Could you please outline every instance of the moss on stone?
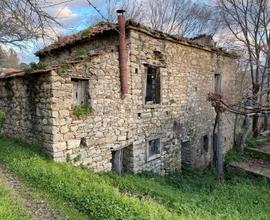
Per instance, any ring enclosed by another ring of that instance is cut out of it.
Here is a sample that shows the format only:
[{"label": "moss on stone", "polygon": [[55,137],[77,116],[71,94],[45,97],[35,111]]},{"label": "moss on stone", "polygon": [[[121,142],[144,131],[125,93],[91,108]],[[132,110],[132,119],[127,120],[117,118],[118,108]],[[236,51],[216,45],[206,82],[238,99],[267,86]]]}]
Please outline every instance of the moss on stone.
[{"label": "moss on stone", "polygon": [[81,59],[82,58],[87,57],[88,53],[88,50],[85,48],[79,48],[75,50],[72,52],[72,57],[77,60],[77,59]]}]

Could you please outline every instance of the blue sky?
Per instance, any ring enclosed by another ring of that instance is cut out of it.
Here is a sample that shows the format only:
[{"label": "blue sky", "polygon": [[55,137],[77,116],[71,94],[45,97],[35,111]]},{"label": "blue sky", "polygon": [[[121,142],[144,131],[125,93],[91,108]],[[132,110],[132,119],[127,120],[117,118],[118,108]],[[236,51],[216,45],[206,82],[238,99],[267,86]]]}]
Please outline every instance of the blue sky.
[{"label": "blue sky", "polygon": [[[101,17],[94,8],[90,6],[87,0],[46,0],[46,5],[44,5],[48,13],[58,18],[57,20],[63,25],[59,26],[55,26],[54,31],[50,30],[49,31],[50,36],[53,36],[53,39],[40,40],[33,42],[25,42],[25,45],[28,45],[28,49],[20,50],[18,48],[14,48],[18,54],[22,62],[29,63],[38,61],[38,59],[34,54],[37,50],[41,49],[47,45],[53,42],[53,40],[57,39],[57,36],[69,35],[77,32],[88,27],[95,22],[102,19]],[[106,2],[109,0],[91,0],[91,3],[98,8],[105,17],[107,17],[106,12]],[[210,2],[213,0],[201,0],[199,2]],[[126,0],[113,0],[120,3]],[[54,5],[50,7],[45,6]],[[134,0],[130,0],[131,3]],[[143,0],[137,0],[140,1],[145,1]]]},{"label": "blue sky", "polygon": [[[50,35],[56,37],[56,35],[60,36],[67,35],[77,32],[89,26],[98,19],[101,19],[100,15],[88,4],[86,0],[72,0],[68,1],[60,0],[48,0],[49,4],[55,4],[65,2],[65,3],[46,8],[48,9],[46,10],[52,15],[56,16],[62,25],[63,26],[54,26],[54,32]],[[29,63],[29,62],[38,61],[37,57],[33,54],[38,50],[49,44],[54,40],[48,38],[44,43],[43,39],[36,42],[27,42],[24,44],[28,45],[28,49],[20,50],[17,48],[15,48],[22,62]],[[106,13],[105,6],[106,0],[93,0],[91,1],[106,17]]]}]

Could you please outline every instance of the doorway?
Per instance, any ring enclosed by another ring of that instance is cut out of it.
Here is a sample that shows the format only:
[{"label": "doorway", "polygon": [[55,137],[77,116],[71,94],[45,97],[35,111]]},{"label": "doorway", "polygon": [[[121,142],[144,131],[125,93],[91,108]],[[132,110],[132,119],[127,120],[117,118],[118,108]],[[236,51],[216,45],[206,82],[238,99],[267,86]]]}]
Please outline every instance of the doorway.
[{"label": "doorway", "polygon": [[133,145],[130,145],[121,149],[112,151],[112,169],[118,173],[120,175],[127,171],[132,171],[133,169]]}]

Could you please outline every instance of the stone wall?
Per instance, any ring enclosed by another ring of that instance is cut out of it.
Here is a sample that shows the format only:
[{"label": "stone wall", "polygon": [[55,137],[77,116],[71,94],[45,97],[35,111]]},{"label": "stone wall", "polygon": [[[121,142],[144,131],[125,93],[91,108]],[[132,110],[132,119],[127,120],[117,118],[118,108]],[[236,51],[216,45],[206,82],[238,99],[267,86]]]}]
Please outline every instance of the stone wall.
[{"label": "stone wall", "polygon": [[2,129],[2,133],[8,136],[24,140],[28,142],[37,144],[48,148],[48,144],[52,142],[52,138],[51,127],[52,123],[51,100],[51,82],[49,73],[44,75],[36,75],[14,78],[6,79],[0,81],[0,107],[5,113]]},{"label": "stone wall", "polygon": [[[12,136],[18,136],[24,139],[32,138],[39,142],[43,142],[57,161],[72,161],[77,165],[82,164],[96,171],[107,171],[112,169],[112,152],[125,148],[123,152],[123,165],[134,172],[149,170],[163,174],[170,171],[181,169],[181,161],[196,166],[206,166],[212,158],[212,132],[214,120],[214,111],[207,99],[207,93],[213,91],[214,74],[218,72],[222,75],[222,91],[232,101],[235,87],[234,80],[234,62],[233,58],[215,53],[209,49],[201,49],[162,39],[157,39],[139,31],[129,30],[127,39],[128,45],[129,93],[125,98],[121,98],[120,87],[118,53],[118,37],[114,35],[79,45],[51,56],[42,58],[45,62],[65,60],[77,49],[86,48],[91,56],[77,64],[69,65],[62,69],[39,77],[36,81],[35,88],[40,88],[35,95],[35,104],[30,106],[26,85],[23,79],[14,79],[14,83],[24,87],[15,91],[21,91],[11,99],[5,96],[6,100],[10,99],[13,103],[3,107],[8,114],[5,120],[4,132]],[[79,118],[74,115],[72,79],[89,81],[88,102],[93,110],[90,115]],[[146,69],[148,65],[159,67],[161,83],[161,104],[145,104]],[[232,146],[233,119],[232,115],[225,115],[224,120],[224,139],[227,148]],[[150,158],[148,154],[148,141],[159,138],[160,142],[160,152],[154,157]],[[10,109],[18,115],[22,107],[26,118],[13,118],[9,113]],[[204,149],[202,143],[204,134],[209,136],[209,149]],[[26,126],[14,127],[15,121],[22,123],[32,122]],[[20,130],[21,134],[17,135],[16,131]],[[31,130],[36,124],[40,125]],[[40,115],[37,109],[42,110]]]},{"label": "stone wall", "polygon": [[[235,80],[235,63],[233,58],[191,46],[182,45],[173,42],[156,39],[144,33],[140,33],[136,31],[131,31],[131,50],[130,50],[132,91],[134,106],[137,106],[137,110],[145,114],[150,108],[153,114],[148,116],[142,122],[143,125],[147,120],[152,121],[160,121],[159,124],[165,123],[167,128],[161,133],[165,134],[172,131],[173,123],[175,126],[174,135],[177,139],[177,144],[169,149],[172,150],[185,146],[182,150],[182,156],[183,162],[196,166],[206,166],[212,158],[212,133],[215,114],[210,104],[207,100],[207,94],[214,91],[214,74],[219,73],[222,77],[222,90],[225,100],[234,101],[236,89]],[[143,91],[145,68],[145,64],[148,64],[161,67],[161,92],[162,90],[161,104],[154,106],[145,106],[143,99]],[[226,149],[232,147],[233,141],[233,126],[234,116],[230,114],[224,114],[224,140]],[[206,152],[202,147],[202,138],[205,134],[209,136],[209,148]],[[162,54],[162,59],[155,57],[155,50]],[[137,68],[139,74],[135,74]],[[158,127],[157,122],[154,126]],[[175,159],[178,157],[169,157]]]}]

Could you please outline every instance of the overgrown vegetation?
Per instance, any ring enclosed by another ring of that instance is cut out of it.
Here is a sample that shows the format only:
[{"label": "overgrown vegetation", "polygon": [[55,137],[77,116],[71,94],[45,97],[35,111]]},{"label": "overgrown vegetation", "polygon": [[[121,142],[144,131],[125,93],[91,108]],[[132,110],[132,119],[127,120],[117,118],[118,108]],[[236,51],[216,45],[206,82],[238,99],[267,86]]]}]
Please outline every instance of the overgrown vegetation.
[{"label": "overgrown vegetation", "polygon": [[27,220],[31,219],[31,218],[30,214],[25,211],[23,207],[22,202],[18,197],[18,196],[11,191],[6,185],[3,180],[3,177],[1,173],[0,174],[0,219],[9,220]]},{"label": "overgrown vegetation", "polygon": [[256,145],[256,139],[252,137],[248,137],[245,142],[245,145],[248,147],[255,147]]},{"label": "overgrown vegetation", "polygon": [[87,37],[91,34],[92,30],[91,28],[96,26],[103,25],[109,23],[106,21],[102,21],[104,20],[100,21],[96,23],[95,23],[86,29],[85,29],[81,31],[80,32],[79,34],[83,37]]},{"label": "overgrown vegetation", "polygon": [[120,193],[116,187],[111,186],[108,182],[98,175],[85,169],[74,167],[68,164],[58,164],[50,160],[43,156],[39,155],[33,147],[3,138],[0,139],[0,159],[15,173],[33,186],[52,194],[58,199],[62,199],[63,203],[68,203],[83,213],[86,213],[92,219],[177,219],[177,215],[172,211],[167,210],[165,207],[152,199],[142,196],[141,198],[133,197]]},{"label": "overgrown vegetation", "polygon": [[233,148],[234,149],[229,150],[225,156],[225,164],[227,165],[232,162],[236,162],[241,161],[247,156],[246,152],[241,152]]},{"label": "overgrown vegetation", "polygon": [[80,59],[86,57],[87,57],[88,53],[88,50],[85,48],[79,48],[77,49],[72,52],[72,57],[75,59]]},{"label": "overgrown vegetation", "polygon": [[32,62],[34,63],[30,63],[30,67],[25,71],[29,74],[30,74],[34,71],[36,70],[45,69],[48,67],[48,63],[44,62],[41,62],[41,61],[37,63]]},{"label": "overgrown vegetation", "polygon": [[86,29],[81,31],[80,34],[82,37],[86,37],[90,35],[92,30],[90,29],[92,28],[88,28]]},{"label": "overgrown vegetation", "polygon": [[59,76],[61,76],[68,70],[72,69],[73,66],[72,65],[67,63],[63,61],[60,62],[61,68],[57,69],[56,72]]},{"label": "overgrown vegetation", "polygon": [[4,117],[4,113],[0,108],[0,129],[1,129]]},{"label": "overgrown vegetation", "polygon": [[83,105],[79,105],[74,107],[74,114],[78,117],[86,116],[90,114],[91,114],[92,110],[92,108],[89,104],[85,104]]},{"label": "overgrown vegetation", "polygon": [[217,181],[213,171],[196,171],[186,168],[179,174],[171,174],[165,177],[149,173],[145,173],[140,175],[126,174],[120,177],[113,173],[103,173],[97,174],[83,168],[75,167],[69,164],[59,164],[54,162],[44,155],[40,155],[37,149],[31,146],[1,137],[0,140],[0,159],[15,173],[33,186],[40,190],[50,194],[55,198],[86,214],[93,219],[222,219],[266,219],[270,216],[269,203],[270,193],[269,184],[266,180],[258,179],[244,175],[239,176],[227,174],[225,182],[221,183]]}]

